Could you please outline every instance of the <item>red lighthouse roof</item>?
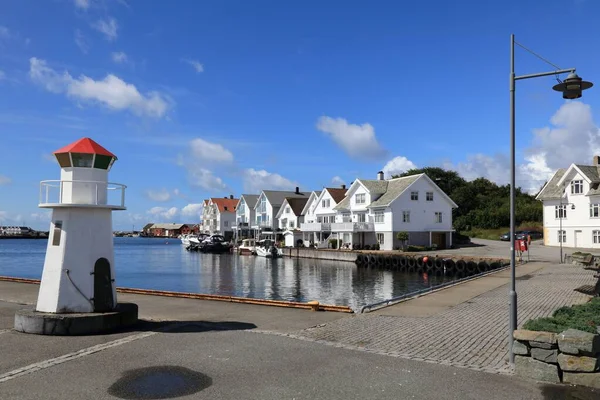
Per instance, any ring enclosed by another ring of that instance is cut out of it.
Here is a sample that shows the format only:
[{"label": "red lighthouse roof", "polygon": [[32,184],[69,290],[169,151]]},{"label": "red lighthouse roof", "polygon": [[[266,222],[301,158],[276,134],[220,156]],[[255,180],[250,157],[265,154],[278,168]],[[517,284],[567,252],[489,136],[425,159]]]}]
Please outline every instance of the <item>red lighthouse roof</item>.
[{"label": "red lighthouse roof", "polygon": [[74,153],[92,154],[101,155],[117,158],[114,154],[109,151],[90,138],[83,138],[54,152],[53,154]]}]

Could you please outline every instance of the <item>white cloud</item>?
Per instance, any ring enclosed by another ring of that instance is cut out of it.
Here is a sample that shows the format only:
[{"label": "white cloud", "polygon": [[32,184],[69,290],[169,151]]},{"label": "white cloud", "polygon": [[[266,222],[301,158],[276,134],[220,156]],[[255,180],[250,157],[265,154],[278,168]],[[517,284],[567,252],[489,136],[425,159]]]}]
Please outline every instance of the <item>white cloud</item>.
[{"label": "white cloud", "polygon": [[162,221],[167,221],[172,222],[177,215],[178,217],[179,211],[176,207],[167,208],[165,207],[154,207],[146,212],[151,215],[156,219],[160,219]]},{"label": "white cloud", "polygon": [[29,74],[31,79],[53,93],[65,93],[70,97],[80,100],[98,103],[112,110],[129,110],[136,115],[141,116],[161,117],[165,115],[169,107],[167,100],[158,92],[149,92],[145,95],[141,94],[134,85],[130,84],[111,74],[107,75],[103,80],[97,81],[84,75],[75,80],[66,70],[62,75],[46,65],[46,61],[32,57],[30,61],[30,69]]},{"label": "white cloud", "polygon": [[114,62],[118,64],[127,63],[128,61],[128,56],[123,52],[114,52],[110,54],[113,61]]},{"label": "white cloud", "polygon": [[243,171],[243,186],[246,193],[260,193],[261,190],[294,190],[299,184],[284,177],[276,173],[272,173],[265,170],[257,170],[250,168]]},{"label": "white cloud", "polygon": [[118,35],[117,30],[118,32],[118,24],[114,18],[110,17],[110,18],[104,20],[102,19],[95,22],[92,26],[95,29],[104,34],[107,40],[111,41],[116,39]]},{"label": "white cloud", "polygon": [[344,184],[345,184],[345,182],[342,178],[338,176],[334,176],[331,181],[332,184],[338,186]]},{"label": "white cloud", "polygon": [[202,217],[201,216],[203,209],[203,205],[198,203],[192,203],[185,206],[181,209],[181,213],[182,217],[194,218],[194,221],[198,220]]},{"label": "white cloud", "polygon": [[151,200],[159,202],[165,202],[170,200],[171,196],[170,192],[163,188],[164,189],[158,190],[147,190],[146,192],[146,196]]},{"label": "white cloud", "polygon": [[51,211],[46,212],[42,211],[39,212],[30,214],[30,219],[34,221],[39,223],[42,222],[50,222],[52,213]]},{"label": "white cloud", "polygon": [[414,163],[403,156],[396,156],[385,164],[385,165],[382,169],[386,177],[391,177],[391,176],[403,173],[411,169],[414,169],[418,167]]},{"label": "white cloud", "polygon": [[336,144],[344,150],[350,157],[360,159],[378,159],[386,155],[386,150],[381,147],[376,137],[374,127],[368,123],[360,125],[354,124],[349,124],[347,120],[340,118],[335,119],[327,116],[323,116],[318,119],[316,126],[317,129],[329,135]]},{"label": "white cloud", "polygon": [[0,72],[0,81],[6,79],[6,75],[1,69]]},{"label": "white cloud", "polygon": [[232,153],[230,151],[220,144],[209,142],[200,138],[196,138],[190,142],[190,146],[192,155],[196,160],[200,160],[207,163],[211,163],[215,162],[222,163],[228,163],[232,162],[234,158]]},{"label": "white cloud", "polygon": [[89,44],[87,40],[80,30],[76,28],[75,32],[75,36],[74,40],[79,49],[85,54],[87,54],[89,50]]},{"label": "white cloud", "polygon": [[0,174],[0,185],[5,185],[11,183],[11,179],[6,176]]},{"label": "white cloud", "polygon": [[77,8],[82,8],[80,9],[87,10],[90,6],[90,0],[74,0],[74,3]]},{"label": "white cloud", "polygon": [[227,186],[221,178],[214,175],[212,171],[206,168],[196,166],[194,167],[188,168],[188,174],[191,185],[199,187],[205,189],[209,191],[222,191],[228,188]]},{"label": "white cloud", "polygon": [[[574,163],[591,165],[593,155],[600,155],[600,130],[593,120],[590,106],[580,102],[565,102],[550,119],[551,126],[534,130],[530,146],[525,149],[524,162],[516,165],[516,184],[529,193],[537,193],[541,187],[554,173],[558,168],[565,168]],[[499,184],[508,184],[510,180],[510,159],[505,155],[498,154],[493,156],[482,154],[469,155],[467,160],[456,165],[448,164],[444,166],[453,169],[466,179],[470,180],[480,177],[484,177]]]},{"label": "white cloud", "polygon": [[184,59],[183,61],[187,63],[192,66],[197,73],[201,73],[204,72],[204,68],[203,64],[196,60]]}]

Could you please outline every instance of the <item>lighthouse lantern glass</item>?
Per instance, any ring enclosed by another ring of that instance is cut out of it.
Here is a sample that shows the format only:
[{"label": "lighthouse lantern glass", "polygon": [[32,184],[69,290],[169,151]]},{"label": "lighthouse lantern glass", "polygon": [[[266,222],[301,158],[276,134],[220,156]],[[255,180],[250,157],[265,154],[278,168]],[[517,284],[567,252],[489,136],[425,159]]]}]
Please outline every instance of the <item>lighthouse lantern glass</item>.
[{"label": "lighthouse lantern glass", "polygon": [[70,159],[69,153],[61,153],[59,154],[55,154],[55,156],[61,168],[66,168],[71,167],[71,157]]},{"label": "lighthouse lantern glass", "polygon": [[100,169],[108,170],[112,163],[113,157],[104,155],[96,155],[93,168]]},{"label": "lighthouse lantern glass", "polygon": [[92,154],[78,153],[71,153],[71,157],[73,161],[73,167],[86,168],[92,168],[93,166],[94,155]]}]

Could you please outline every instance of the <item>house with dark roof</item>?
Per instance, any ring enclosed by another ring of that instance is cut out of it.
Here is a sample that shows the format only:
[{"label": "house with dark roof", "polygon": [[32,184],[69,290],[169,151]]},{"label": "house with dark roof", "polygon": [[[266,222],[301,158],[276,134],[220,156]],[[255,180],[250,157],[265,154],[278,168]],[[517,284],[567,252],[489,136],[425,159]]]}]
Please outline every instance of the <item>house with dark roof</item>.
[{"label": "house with dark roof", "polygon": [[326,239],[331,235],[331,224],[336,222],[337,211],[333,208],[344,199],[347,191],[346,186],[343,185],[339,188],[325,188],[321,191],[315,192],[316,196],[311,196],[307,204],[306,215],[304,219],[305,221],[301,226],[301,231],[309,233],[302,238],[306,241],[314,243],[322,243],[325,248],[327,244]]},{"label": "house with dark roof", "polygon": [[295,191],[287,191],[265,190],[262,191],[258,198],[254,209],[255,215],[255,219],[252,223],[251,227],[255,230],[255,235],[257,235],[261,232],[276,232],[279,228],[279,222],[276,217],[280,210],[284,202],[288,198],[304,198],[308,199],[310,193],[301,192],[297,186]]},{"label": "house with dark roof", "polygon": [[282,231],[289,230],[299,230],[301,224],[303,223],[304,219],[303,211],[304,207],[308,201],[308,197],[286,197],[276,216],[279,223],[279,227]]},{"label": "house with dark roof", "polygon": [[559,246],[562,242],[563,246],[578,248],[600,248],[600,156],[594,156],[592,165],[572,164],[567,168],[558,169],[536,197],[543,205],[544,244],[548,246]]},{"label": "house with dark roof", "polygon": [[402,245],[396,238],[398,232],[407,232],[409,237],[408,244],[434,246],[445,248],[452,245],[452,209],[458,206],[425,174],[421,174],[385,180],[384,175],[380,170],[375,180],[357,179],[350,185],[344,198],[333,209],[336,213],[335,222],[330,222],[332,235],[344,247],[351,248],[356,244],[360,246],[378,244],[382,250],[391,250]]}]

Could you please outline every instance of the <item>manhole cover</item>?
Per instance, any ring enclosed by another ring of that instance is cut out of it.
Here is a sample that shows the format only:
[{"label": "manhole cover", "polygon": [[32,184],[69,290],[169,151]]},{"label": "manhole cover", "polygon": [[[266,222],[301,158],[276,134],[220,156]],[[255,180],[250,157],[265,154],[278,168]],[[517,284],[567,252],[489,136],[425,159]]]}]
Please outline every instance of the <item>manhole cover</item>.
[{"label": "manhole cover", "polygon": [[183,367],[175,366],[160,366],[137,369],[128,371],[108,389],[108,393],[113,396],[123,399],[169,399],[193,394],[202,390],[212,385],[212,379],[206,375]]}]

